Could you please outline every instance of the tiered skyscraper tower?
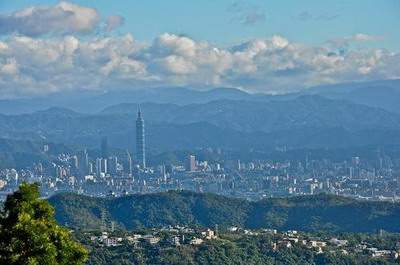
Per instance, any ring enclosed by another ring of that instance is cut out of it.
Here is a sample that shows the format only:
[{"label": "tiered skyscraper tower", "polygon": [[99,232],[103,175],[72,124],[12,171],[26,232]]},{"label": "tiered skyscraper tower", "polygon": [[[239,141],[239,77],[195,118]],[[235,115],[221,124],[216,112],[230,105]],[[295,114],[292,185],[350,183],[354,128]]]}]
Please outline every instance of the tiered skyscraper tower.
[{"label": "tiered skyscraper tower", "polygon": [[136,151],[137,161],[139,165],[142,169],[146,168],[145,147],[145,133],[144,120],[139,106],[138,111],[138,113],[136,123]]}]

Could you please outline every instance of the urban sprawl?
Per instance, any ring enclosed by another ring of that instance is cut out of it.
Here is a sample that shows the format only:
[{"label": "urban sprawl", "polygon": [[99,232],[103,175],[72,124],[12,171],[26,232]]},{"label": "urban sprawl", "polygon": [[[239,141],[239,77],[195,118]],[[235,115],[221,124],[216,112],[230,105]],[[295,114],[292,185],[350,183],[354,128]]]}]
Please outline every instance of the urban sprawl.
[{"label": "urban sprawl", "polygon": [[[266,160],[244,161],[227,159],[223,162],[207,161],[200,161],[194,153],[187,156],[184,163],[174,164],[146,165],[145,124],[139,108],[136,124],[136,142],[135,155],[128,150],[122,155],[109,154],[107,138],[103,138],[100,148],[101,154],[97,157],[90,157],[86,149],[73,154],[60,153],[50,165],[45,166],[39,162],[29,167],[21,169],[8,168],[0,170],[0,199],[4,200],[7,194],[15,190],[23,182],[35,182],[39,183],[44,197],[48,197],[56,193],[65,192],[73,192],[93,196],[118,196],[137,193],[151,193],[169,190],[189,190],[199,192],[211,192],[227,196],[245,198],[252,200],[257,200],[268,197],[276,197],[325,193],[347,196],[363,199],[395,201],[399,199],[400,191],[400,160],[384,154],[378,154],[374,159],[355,156],[340,162],[333,162],[327,159],[312,160],[305,157],[302,161],[294,160],[280,161]],[[221,154],[223,150],[210,148],[208,152]],[[49,145],[43,144],[43,153],[49,152]]]}]

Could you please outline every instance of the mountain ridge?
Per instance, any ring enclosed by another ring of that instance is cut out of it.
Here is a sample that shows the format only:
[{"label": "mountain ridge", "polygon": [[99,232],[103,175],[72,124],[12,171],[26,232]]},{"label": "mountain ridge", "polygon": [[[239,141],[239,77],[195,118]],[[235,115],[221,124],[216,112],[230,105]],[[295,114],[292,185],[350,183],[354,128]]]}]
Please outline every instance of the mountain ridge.
[{"label": "mountain ridge", "polygon": [[105,212],[108,219],[114,221],[121,227],[129,230],[134,229],[158,227],[170,225],[185,225],[211,227],[216,225],[227,226],[237,226],[254,229],[263,228],[274,228],[280,230],[292,230],[315,231],[326,230],[338,232],[374,232],[380,229],[393,232],[399,232],[398,222],[400,221],[400,204],[396,203],[365,201],[361,201],[333,195],[322,194],[307,196],[265,199],[253,202],[242,199],[233,198],[207,193],[196,193],[189,191],[169,191],[161,193],[132,195],[116,198],[96,198],[73,194],[59,194],[49,198],[50,203],[55,207],[57,220],[62,224],[66,224],[73,228],[94,229],[101,224],[100,212]]},{"label": "mountain ridge", "polygon": [[98,91],[80,90],[54,93],[49,95],[33,98],[6,99],[0,100],[0,113],[7,114],[16,114],[31,113],[35,111],[42,110],[52,107],[67,107],[78,112],[89,113],[93,114],[107,107],[122,103],[142,103],[146,102],[163,103],[170,103],[180,105],[186,105],[196,103],[206,103],[211,101],[220,99],[243,100],[258,101],[267,102],[271,100],[290,100],[303,95],[315,94],[334,99],[345,99],[354,103],[363,104],[368,106],[379,107],[389,111],[399,113],[400,89],[400,79],[394,79],[392,80],[381,80],[316,86],[300,91],[288,94],[279,94],[275,95],[259,93],[253,94],[237,88],[222,87],[205,90],[198,90],[188,87],[159,87],[135,89],[120,88],[120,89],[115,88],[107,91]]},{"label": "mountain ridge", "polygon": [[[235,149],[248,148],[272,148],[284,146],[289,148],[306,147],[324,147],[341,146],[387,144],[387,138],[394,144],[400,141],[400,115],[382,109],[356,104],[343,100],[327,99],[320,96],[304,96],[284,101],[257,102],[242,100],[221,100],[200,104],[183,105],[147,103],[141,105],[146,124],[146,131],[149,148],[156,147],[162,149],[219,147]],[[85,146],[97,146],[101,137],[108,136],[111,145],[123,149],[134,147],[135,121],[137,108],[137,104],[122,104],[104,110],[95,114],[83,114],[61,108],[51,109],[30,114],[12,115],[0,114],[0,138],[57,142]]]}]

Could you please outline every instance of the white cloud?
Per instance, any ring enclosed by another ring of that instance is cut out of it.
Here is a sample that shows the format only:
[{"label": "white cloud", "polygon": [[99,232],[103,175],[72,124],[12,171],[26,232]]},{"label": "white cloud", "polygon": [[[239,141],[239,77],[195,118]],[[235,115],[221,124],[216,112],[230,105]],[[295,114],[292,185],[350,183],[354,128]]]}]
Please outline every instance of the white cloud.
[{"label": "white cloud", "polygon": [[[112,15],[102,21],[99,14],[95,9],[62,1],[53,6],[30,7],[13,13],[0,15],[0,59],[0,98],[38,95],[67,90],[86,89],[110,89],[178,85],[200,88],[219,86],[241,87],[250,91],[272,93],[282,93],[299,90],[309,86],[321,84],[379,79],[400,78],[400,54],[380,49],[354,49],[354,43],[378,41],[383,37],[360,33],[350,36],[331,40],[321,46],[311,46],[293,42],[281,36],[255,39],[229,47],[221,48],[204,41],[195,40],[187,36],[165,33],[155,38],[153,42],[148,44],[136,41],[131,34],[120,36],[80,35],[101,30],[111,32],[125,23],[122,16]],[[250,25],[265,20],[265,11],[242,1],[235,1],[228,9],[240,23]],[[304,12],[301,16],[305,19],[311,15]]]},{"label": "white cloud", "polygon": [[[156,38],[151,44],[137,42],[130,33],[122,36],[81,38],[72,35],[35,38],[24,36],[10,36],[0,41],[0,98],[46,94],[58,91],[82,89],[99,89],[140,88],[154,86],[180,85],[201,88],[216,86],[227,86],[240,87],[254,92],[281,93],[298,90],[308,86],[329,83],[395,78],[400,78],[400,54],[380,49],[350,49],[344,53],[338,52],[336,47],[330,45],[312,46],[292,42],[281,36],[274,36],[264,39],[257,39],[226,48],[221,48],[204,41],[197,41],[188,37],[165,33]],[[365,41],[371,38],[359,34],[348,38]]]},{"label": "white cloud", "polygon": [[192,74],[196,72],[197,70],[196,65],[189,60],[188,60],[181,56],[174,55],[170,55],[166,57],[159,60],[159,65],[166,71],[173,74],[183,75],[186,74]]},{"label": "white cloud", "polygon": [[328,43],[331,47],[336,48],[348,48],[352,43],[363,42],[370,42],[382,40],[384,38],[381,36],[371,35],[362,33],[358,33],[351,36],[341,38],[337,38],[332,40],[329,40]]},{"label": "white cloud", "polygon": [[17,74],[18,70],[18,66],[16,60],[12,58],[8,58],[4,64],[0,66],[0,73],[4,74],[5,75],[13,75]]},{"label": "white cloud", "polygon": [[382,38],[379,36],[369,35],[367,34],[359,33],[354,35],[349,39],[351,39],[355,41],[374,41],[379,40]]},{"label": "white cloud", "polygon": [[122,16],[116,15],[111,15],[113,16],[109,16],[106,21],[106,30],[108,31],[112,31],[117,28],[123,25],[124,23],[124,18]]},{"label": "white cloud", "polygon": [[171,53],[189,57],[194,56],[196,52],[196,48],[197,50],[201,44],[196,43],[195,41],[187,37],[174,35],[175,34],[164,33],[155,40],[153,44],[153,51],[158,54],[167,54]]},{"label": "white cloud", "polygon": [[100,17],[97,11],[93,8],[85,7],[62,1],[54,6],[47,6],[31,7],[6,15],[0,15],[0,34],[18,33],[23,35],[32,36],[38,36],[53,33],[61,33],[65,34],[76,33],[87,33],[92,31],[97,27],[100,20]]}]

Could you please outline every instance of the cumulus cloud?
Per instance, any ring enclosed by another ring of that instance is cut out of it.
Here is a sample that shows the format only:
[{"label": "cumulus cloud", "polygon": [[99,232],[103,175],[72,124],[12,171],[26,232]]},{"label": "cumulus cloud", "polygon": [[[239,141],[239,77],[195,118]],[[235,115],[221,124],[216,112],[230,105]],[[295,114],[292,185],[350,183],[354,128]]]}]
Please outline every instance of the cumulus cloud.
[{"label": "cumulus cloud", "polygon": [[362,33],[358,33],[351,36],[333,39],[328,41],[329,46],[330,45],[334,48],[340,48],[344,49],[349,47],[351,44],[355,43],[366,42],[370,42],[382,40],[383,38],[382,36],[372,35]]},{"label": "cumulus cloud", "polygon": [[377,41],[382,39],[382,37],[380,36],[371,35],[360,33],[359,33],[350,37],[351,40],[356,41]]},{"label": "cumulus cloud", "polygon": [[[187,36],[165,33],[157,37],[150,43],[142,43],[134,39],[131,34],[121,35],[101,36],[93,34],[83,37],[82,34],[98,30],[112,31],[124,24],[124,19],[119,16],[110,16],[103,21],[96,10],[62,1],[53,6],[31,7],[10,14],[0,15],[0,64],[0,98],[31,96],[78,89],[97,90],[125,88],[139,88],[155,86],[189,86],[201,89],[218,86],[240,87],[252,92],[281,93],[296,91],[313,85],[366,80],[400,78],[400,53],[380,49],[355,48],[355,43],[378,41],[383,37],[360,33],[355,35],[331,40],[321,46],[312,46],[290,41],[281,35],[255,39],[224,48],[213,45],[206,41],[196,40]],[[265,21],[265,11],[244,1],[236,1],[227,9],[232,13],[235,20],[245,25],[251,25]],[[299,15],[302,20],[315,19],[321,17],[306,12]]]},{"label": "cumulus cloud", "polygon": [[106,21],[106,30],[108,31],[112,31],[117,28],[123,25],[125,20],[124,19],[122,16],[116,15],[111,15],[113,16],[109,16]]},{"label": "cumulus cloud", "polygon": [[[38,36],[46,34],[55,33],[69,34],[74,33],[85,33],[92,32],[97,27],[100,20],[100,17],[97,11],[93,8],[85,7],[62,1],[54,6],[43,6],[31,7],[12,13],[13,14],[0,15],[0,34],[5,35],[3,34],[17,33],[28,36]],[[115,18],[110,18],[109,27],[114,27],[118,23]]]},{"label": "cumulus cloud", "polygon": [[[173,86],[178,85],[202,88],[221,86],[240,87],[252,92],[281,93],[296,91],[313,85],[344,82],[394,78],[400,78],[400,54],[380,49],[350,49],[344,53],[331,45],[311,46],[293,42],[281,36],[273,36],[269,38],[252,40],[229,47],[221,48],[204,41],[198,41],[188,37],[165,33],[156,38],[149,44],[136,41],[131,34],[119,36],[80,38],[72,35],[41,38],[13,35],[0,41],[0,98],[46,94],[60,91],[82,89],[98,89],[139,88],[155,86]],[[376,38],[363,34],[343,38],[347,41],[369,41]]]}]

